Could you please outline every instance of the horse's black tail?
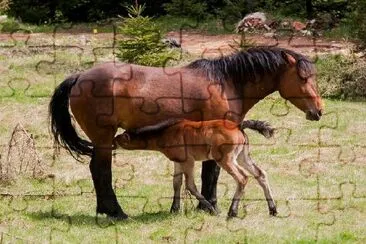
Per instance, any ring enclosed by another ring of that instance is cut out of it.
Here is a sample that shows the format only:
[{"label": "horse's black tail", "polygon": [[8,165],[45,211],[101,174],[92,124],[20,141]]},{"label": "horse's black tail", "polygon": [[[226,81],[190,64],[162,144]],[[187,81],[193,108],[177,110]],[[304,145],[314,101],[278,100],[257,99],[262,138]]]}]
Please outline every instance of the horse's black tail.
[{"label": "horse's black tail", "polygon": [[50,102],[49,107],[49,111],[51,126],[51,131],[54,137],[57,146],[61,145],[68,150],[73,157],[77,159],[79,155],[84,155],[91,156],[92,154],[93,148],[91,143],[79,137],[72,123],[72,122],[69,110],[69,96],[72,87],[78,79],[79,74],[77,74],[69,77],[60,84],[55,90]]},{"label": "horse's black tail", "polygon": [[271,127],[269,123],[265,121],[251,120],[244,120],[240,125],[240,127],[243,131],[246,127],[247,128],[254,130],[258,132],[267,138],[271,138],[273,136],[275,129]]}]

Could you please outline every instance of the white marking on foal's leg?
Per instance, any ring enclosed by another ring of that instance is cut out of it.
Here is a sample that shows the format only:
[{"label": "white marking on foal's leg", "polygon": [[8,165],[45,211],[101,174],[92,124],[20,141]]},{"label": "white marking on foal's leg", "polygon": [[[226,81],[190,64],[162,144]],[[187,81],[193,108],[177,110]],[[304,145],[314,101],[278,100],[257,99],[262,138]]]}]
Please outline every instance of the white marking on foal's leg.
[{"label": "white marking on foal's leg", "polygon": [[229,157],[226,157],[219,163],[221,167],[229,173],[234,179],[237,183],[237,187],[233,197],[232,202],[230,208],[229,207],[228,217],[236,217],[238,213],[238,207],[241,199],[244,193],[244,189],[248,181],[248,177],[244,171],[237,163],[237,162],[232,159],[233,157],[227,156]]},{"label": "white marking on foal's leg", "polygon": [[238,158],[239,161],[248,172],[253,175],[258,182],[262,188],[268,204],[270,215],[274,215],[273,216],[277,215],[277,212],[275,203],[273,199],[272,193],[268,180],[266,172],[257,166],[251,158],[249,154],[248,144],[247,146],[246,144],[243,150],[240,154]]}]

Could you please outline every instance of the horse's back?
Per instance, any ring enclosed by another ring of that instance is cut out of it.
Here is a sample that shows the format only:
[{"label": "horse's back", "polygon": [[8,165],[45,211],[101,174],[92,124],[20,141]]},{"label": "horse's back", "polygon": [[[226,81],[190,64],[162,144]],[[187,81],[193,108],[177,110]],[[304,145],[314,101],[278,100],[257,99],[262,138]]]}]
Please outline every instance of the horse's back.
[{"label": "horse's back", "polygon": [[70,106],[75,118],[87,135],[92,141],[96,131],[115,130],[119,127],[127,129],[136,128],[150,124],[168,117],[179,117],[183,109],[182,104],[180,103],[182,95],[181,86],[181,81],[177,75],[173,75],[179,68],[171,68],[167,69],[161,68],[143,66],[125,63],[111,62],[105,62],[97,65],[89,69],[79,73],[76,81],[74,85],[71,89],[70,98]]},{"label": "horse's back", "polygon": [[107,62],[95,66],[81,73],[71,91],[70,106],[75,118],[91,140],[95,131],[115,130],[119,127],[126,129],[132,129],[150,125],[168,118],[187,118],[191,120],[206,120],[224,117],[229,109],[229,104],[222,92],[222,88],[217,85],[210,84],[205,77],[189,69],[183,67],[161,68],[143,66],[125,63]]}]

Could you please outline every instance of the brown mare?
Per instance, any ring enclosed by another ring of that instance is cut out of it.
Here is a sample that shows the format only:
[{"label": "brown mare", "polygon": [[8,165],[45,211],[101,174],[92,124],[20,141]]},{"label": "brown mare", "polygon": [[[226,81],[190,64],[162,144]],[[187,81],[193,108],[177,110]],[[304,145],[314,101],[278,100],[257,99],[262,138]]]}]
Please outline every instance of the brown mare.
[{"label": "brown mare", "polygon": [[228,120],[223,120],[197,121],[170,119],[172,120],[163,121],[155,125],[143,127],[132,131],[126,131],[114,139],[114,145],[118,145],[125,149],[132,150],[152,150],[161,152],[174,163],[174,176],[173,181],[174,195],[171,212],[178,212],[180,208],[180,194],[183,175],[184,173],[186,186],[187,190],[198,199],[200,203],[208,209],[213,214],[217,214],[216,209],[198,191],[194,181],[194,162],[201,160],[215,160],[217,164],[232,176],[237,183],[237,187],[228,214],[229,218],[237,216],[239,203],[243,195],[244,189],[248,181],[248,176],[246,170],[255,177],[263,189],[268,205],[269,211],[272,216],[277,214],[276,207],[266,175],[265,171],[261,169],[254,163],[249,154],[249,143],[247,135],[242,131],[246,128],[250,128],[256,130],[268,138],[272,136],[274,130],[265,122],[251,120],[242,122],[240,125]]},{"label": "brown mare", "polygon": [[[306,57],[289,50],[278,48],[254,48],[246,51],[211,60],[201,59],[182,67],[158,68],[111,62],[101,64],[83,72],[70,76],[57,87],[50,102],[51,128],[56,142],[62,145],[73,154],[91,156],[90,168],[97,199],[97,213],[103,213],[119,219],[128,218],[118,203],[112,184],[111,160],[112,156],[112,142],[118,128],[121,127],[127,130],[154,124],[169,118],[183,118],[195,121],[226,119],[241,123],[249,109],[266,96],[276,91],[284,98],[306,113],[306,118],[310,120],[319,120],[322,114],[322,103],[315,86],[315,67]],[[202,177],[202,194],[216,207],[216,186],[220,168],[212,161],[203,164]],[[91,142],[81,139],[73,127],[69,110],[69,104],[74,117]]]}]

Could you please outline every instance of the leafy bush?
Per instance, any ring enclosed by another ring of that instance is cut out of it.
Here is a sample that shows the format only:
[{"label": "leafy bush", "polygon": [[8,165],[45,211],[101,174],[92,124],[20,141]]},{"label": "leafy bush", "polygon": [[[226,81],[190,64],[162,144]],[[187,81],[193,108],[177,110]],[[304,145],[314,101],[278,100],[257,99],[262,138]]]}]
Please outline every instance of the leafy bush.
[{"label": "leafy bush", "polygon": [[53,18],[55,7],[55,1],[29,0],[12,0],[9,4],[9,9],[8,11],[10,15],[15,17],[21,19],[21,21],[26,22],[37,24],[48,22]]},{"label": "leafy bush", "polygon": [[246,14],[250,12],[250,5],[248,4],[248,0],[224,0],[224,4],[226,4],[220,9],[216,10],[216,12],[219,17],[222,21],[224,28],[231,31],[234,31],[236,23],[242,19]]},{"label": "leafy bush", "polygon": [[361,46],[361,47],[366,48],[366,1],[364,0],[358,0],[355,14],[354,22],[354,26],[357,27],[356,30],[356,35],[360,42]]},{"label": "leafy bush", "polygon": [[125,4],[129,1],[119,0],[111,0],[107,1],[103,0],[59,0],[57,5],[57,9],[67,21],[76,22],[88,22],[100,20],[115,17],[119,14],[125,14],[124,7],[123,9],[123,4]]},{"label": "leafy bush", "polygon": [[120,28],[120,33],[126,36],[128,38],[118,43],[118,51],[117,56],[120,60],[137,64],[153,66],[164,66],[168,59],[174,59],[179,57],[179,52],[172,49],[168,49],[166,45],[161,42],[162,34],[160,30],[150,17],[141,16],[144,7],[128,7],[129,14],[129,18],[124,18],[124,22]]},{"label": "leafy bush", "polygon": [[20,24],[15,20],[11,18],[9,18],[2,22],[0,24],[0,33],[12,33],[19,30],[20,28]]},{"label": "leafy bush", "polygon": [[0,14],[1,14],[5,13],[8,9],[9,8],[9,4],[10,0],[0,0]]},{"label": "leafy bush", "polygon": [[317,79],[318,81],[319,91],[322,95],[324,97],[342,99],[347,99],[362,98],[366,97],[366,60],[362,59],[358,59],[353,57],[346,57],[339,55],[333,56],[327,56],[319,59],[317,63],[316,63],[318,71]]},{"label": "leafy bush", "polygon": [[258,7],[258,3],[254,3],[253,1],[243,0],[224,0],[225,5],[222,9],[218,10],[217,11],[220,17],[226,18],[232,16],[240,20],[242,18],[247,14],[252,11],[257,7]]},{"label": "leafy bush", "polygon": [[172,0],[172,1],[163,5],[166,11],[169,15],[176,16],[199,18],[204,18],[207,14],[207,5],[205,2],[194,0]]}]

